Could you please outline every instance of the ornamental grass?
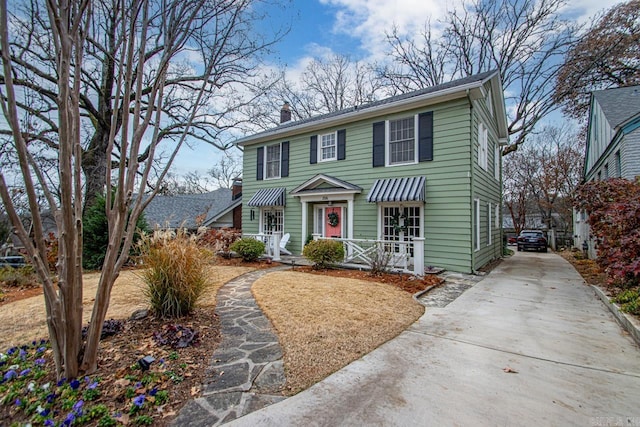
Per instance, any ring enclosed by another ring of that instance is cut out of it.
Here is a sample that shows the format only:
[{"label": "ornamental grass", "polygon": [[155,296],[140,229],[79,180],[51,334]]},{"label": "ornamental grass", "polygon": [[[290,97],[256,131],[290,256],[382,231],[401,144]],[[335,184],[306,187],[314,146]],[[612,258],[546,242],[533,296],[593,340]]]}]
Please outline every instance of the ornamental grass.
[{"label": "ornamental grass", "polygon": [[207,267],[213,258],[212,252],[198,245],[198,235],[189,235],[184,229],[180,229],[176,232],[157,230],[151,235],[146,235],[141,238],[140,245],[140,259],[145,268],[142,273],[142,277],[146,285],[144,292],[155,315],[162,318],[172,318],[181,317],[192,313],[198,300],[209,285]]}]

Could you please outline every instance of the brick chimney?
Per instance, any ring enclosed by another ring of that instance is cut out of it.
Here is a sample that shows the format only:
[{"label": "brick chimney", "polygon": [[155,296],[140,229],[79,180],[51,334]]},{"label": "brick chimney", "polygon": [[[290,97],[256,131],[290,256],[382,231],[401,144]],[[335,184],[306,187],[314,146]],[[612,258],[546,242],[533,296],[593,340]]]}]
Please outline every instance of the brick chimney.
[{"label": "brick chimney", "polygon": [[232,187],[232,200],[235,200],[241,196],[242,196],[242,178],[236,178],[233,180]]},{"label": "brick chimney", "polygon": [[289,103],[286,100],[280,111],[280,122],[281,124],[287,122],[291,120],[291,112]]},{"label": "brick chimney", "polygon": [[[232,214],[233,218],[233,223],[232,227],[237,230],[242,230],[242,205],[240,205],[235,207]],[[234,201],[242,196],[242,178],[235,178],[232,184],[232,200]]]}]

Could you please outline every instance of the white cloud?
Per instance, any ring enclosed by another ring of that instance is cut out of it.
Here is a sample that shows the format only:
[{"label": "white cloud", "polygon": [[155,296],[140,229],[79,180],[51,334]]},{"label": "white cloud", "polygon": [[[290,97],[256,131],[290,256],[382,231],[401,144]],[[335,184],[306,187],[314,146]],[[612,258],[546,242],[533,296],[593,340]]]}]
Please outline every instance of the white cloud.
[{"label": "white cloud", "polygon": [[613,6],[622,2],[618,0],[578,0],[574,1],[570,1],[568,5],[565,8],[565,13],[569,16],[573,18],[579,23],[583,24],[585,23],[589,25],[593,17],[609,9]]},{"label": "white cloud", "polygon": [[425,21],[430,20],[433,26],[440,19],[446,16],[447,9],[461,3],[461,0],[452,0],[446,3],[438,0],[398,0],[394,1],[384,0],[320,0],[320,2],[338,9],[333,27],[335,32],[347,34],[360,39],[362,48],[375,57],[381,55],[385,47],[385,34],[391,31],[395,25],[400,35],[419,33],[424,27]]},{"label": "white cloud", "polygon": [[[389,32],[395,24],[400,35],[415,34],[421,32],[427,20],[431,21],[432,27],[436,27],[438,20],[442,20],[446,15],[448,11],[461,6],[465,0],[450,0],[446,2],[434,0],[318,0],[323,4],[336,9],[333,26],[333,32],[340,34],[346,34],[360,40],[361,47],[374,58],[380,58],[385,48],[385,32]],[[589,23],[591,16],[621,2],[617,0],[570,0],[564,9],[566,16],[580,23]]]}]

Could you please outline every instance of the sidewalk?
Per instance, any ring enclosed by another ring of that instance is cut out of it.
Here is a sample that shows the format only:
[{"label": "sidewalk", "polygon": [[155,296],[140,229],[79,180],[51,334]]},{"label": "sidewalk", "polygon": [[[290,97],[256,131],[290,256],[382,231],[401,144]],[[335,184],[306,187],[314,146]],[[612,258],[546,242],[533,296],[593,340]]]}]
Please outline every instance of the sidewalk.
[{"label": "sidewalk", "polygon": [[566,261],[554,254],[518,253],[505,261],[489,275],[444,308],[430,308],[414,325],[394,339],[317,384],[297,395],[231,422],[229,426],[339,426],[372,425],[396,426],[465,425],[640,425],[640,351],[628,335],[622,330],[606,307]]}]

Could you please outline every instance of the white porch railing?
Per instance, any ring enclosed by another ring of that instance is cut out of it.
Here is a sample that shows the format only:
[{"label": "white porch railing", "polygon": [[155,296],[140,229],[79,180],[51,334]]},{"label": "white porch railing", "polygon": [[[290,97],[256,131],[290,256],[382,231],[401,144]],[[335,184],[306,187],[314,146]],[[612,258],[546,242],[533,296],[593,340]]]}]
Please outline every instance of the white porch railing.
[{"label": "white porch railing", "polygon": [[272,234],[265,234],[261,233],[255,234],[251,234],[243,233],[243,237],[253,238],[262,242],[265,244],[265,255],[269,257],[274,261],[280,261],[280,248],[281,232],[275,232]]},{"label": "white porch railing", "polygon": [[378,264],[378,266],[394,270],[402,271],[419,276],[424,276],[424,238],[414,238],[408,241],[375,240],[363,239],[352,239],[334,238],[330,240],[336,240],[342,242],[345,250],[345,256],[343,263],[365,264],[371,266]]}]

